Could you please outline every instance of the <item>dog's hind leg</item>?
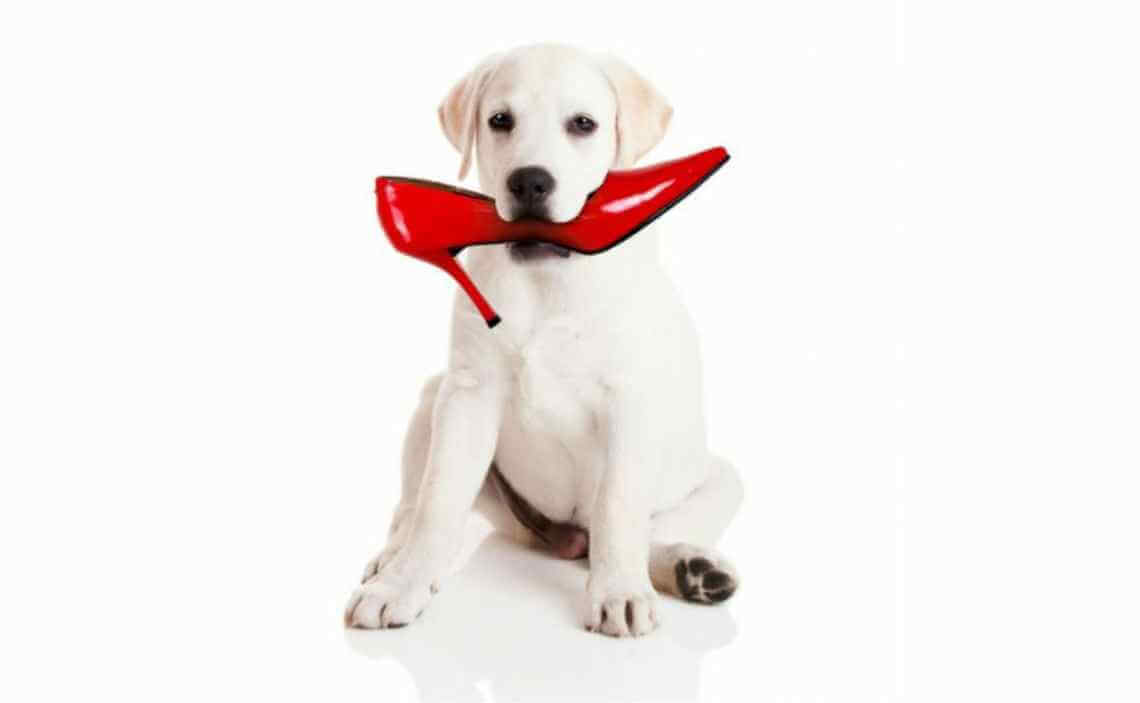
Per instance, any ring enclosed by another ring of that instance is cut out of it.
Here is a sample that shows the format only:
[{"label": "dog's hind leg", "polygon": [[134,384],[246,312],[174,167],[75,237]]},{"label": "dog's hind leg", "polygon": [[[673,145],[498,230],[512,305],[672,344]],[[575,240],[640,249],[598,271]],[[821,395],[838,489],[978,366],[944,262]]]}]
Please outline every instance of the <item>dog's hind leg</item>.
[{"label": "dog's hind leg", "polygon": [[712,548],[738,510],[743,498],[743,489],[737,470],[726,461],[713,456],[710,478],[677,506],[652,517],[652,540],[650,552],[650,578],[656,590],[694,602],[715,603],[728,599],[738,588],[739,578],[732,564]]}]

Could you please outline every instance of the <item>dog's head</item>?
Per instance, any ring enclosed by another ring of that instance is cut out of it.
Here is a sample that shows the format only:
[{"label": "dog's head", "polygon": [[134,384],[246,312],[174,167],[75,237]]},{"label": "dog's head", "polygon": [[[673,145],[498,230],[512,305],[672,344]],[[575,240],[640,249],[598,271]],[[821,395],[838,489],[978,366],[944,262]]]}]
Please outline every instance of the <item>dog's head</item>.
[{"label": "dog's head", "polygon": [[617,59],[595,57],[568,47],[538,44],[488,58],[459,81],[438,108],[443,131],[462,156],[460,179],[466,175],[475,150],[481,188],[494,198],[499,216],[508,221],[529,217],[564,223],[578,216],[589,194],[599,187],[609,169],[629,167],[661,140],[673,110],[649,82]]}]

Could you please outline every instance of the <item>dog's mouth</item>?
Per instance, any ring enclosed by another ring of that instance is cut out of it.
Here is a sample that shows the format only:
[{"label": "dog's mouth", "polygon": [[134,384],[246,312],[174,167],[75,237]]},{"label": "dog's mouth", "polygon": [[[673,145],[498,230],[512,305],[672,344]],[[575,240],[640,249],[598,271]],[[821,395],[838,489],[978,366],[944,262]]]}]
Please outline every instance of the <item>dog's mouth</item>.
[{"label": "dog's mouth", "polygon": [[[507,246],[511,259],[517,262],[532,262],[537,261],[569,258],[574,252],[568,248],[548,242],[535,240],[524,240],[520,241],[507,242]],[[545,209],[539,211],[528,211],[516,212],[514,221],[531,219],[543,222],[551,222]],[[587,201],[598,191],[596,189],[587,195]]]},{"label": "dog's mouth", "polygon": [[548,259],[561,258],[567,258],[571,255],[571,251],[564,247],[551,243],[539,241],[518,241],[508,243],[507,247],[512,260],[520,262],[529,262]]}]

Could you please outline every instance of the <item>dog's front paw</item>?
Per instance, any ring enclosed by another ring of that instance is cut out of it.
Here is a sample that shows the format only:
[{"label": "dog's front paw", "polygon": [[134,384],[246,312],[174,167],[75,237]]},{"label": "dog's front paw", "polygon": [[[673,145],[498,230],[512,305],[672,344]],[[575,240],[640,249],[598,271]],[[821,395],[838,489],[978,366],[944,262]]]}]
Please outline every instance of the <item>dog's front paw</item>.
[{"label": "dog's front paw", "polygon": [[617,637],[641,636],[652,632],[658,625],[656,609],[657,597],[651,585],[647,580],[595,579],[591,577],[587,590],[587,613],[585,626],[587,630]]},{"label": "dog's front paw", "polygon": [[405,546],[389,546],[367,564],[362,580],[362,585],[356,589],[345,610],[344,621],[346,626],[367,629],[385,629],[402,627],[417,618],[439,588],[439,577],[443,572],[444,560],[431,557],[429,553]]},{"label": "dog's front paw", "polygon": [[387,563],[399,552],[400,545],[389,545],[376,556],[371,559],[366,565],[361,580],[361,584],[366,584],[376,579]]},{"label": "dog's front paw", "polygon": [[397,584],[386,582],[381,578],[374,577],[355,591],[345,610],[344,621],[346,626],[367,629],[386,629],[403,627],[418,617],[429,602],[437,587],[430,582],[421,585],[409,584]]}]

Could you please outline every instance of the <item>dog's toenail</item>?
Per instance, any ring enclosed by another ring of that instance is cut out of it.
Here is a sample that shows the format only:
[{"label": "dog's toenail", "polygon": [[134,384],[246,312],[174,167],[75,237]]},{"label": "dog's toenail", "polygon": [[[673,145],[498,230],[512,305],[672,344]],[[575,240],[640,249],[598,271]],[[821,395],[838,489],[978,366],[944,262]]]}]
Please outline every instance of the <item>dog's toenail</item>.
[{"label": "dog's toenail", "polygon": [[633,606],[632,601],[626,601],[625,616],[628,627],[632,628],[633,624]]}]

